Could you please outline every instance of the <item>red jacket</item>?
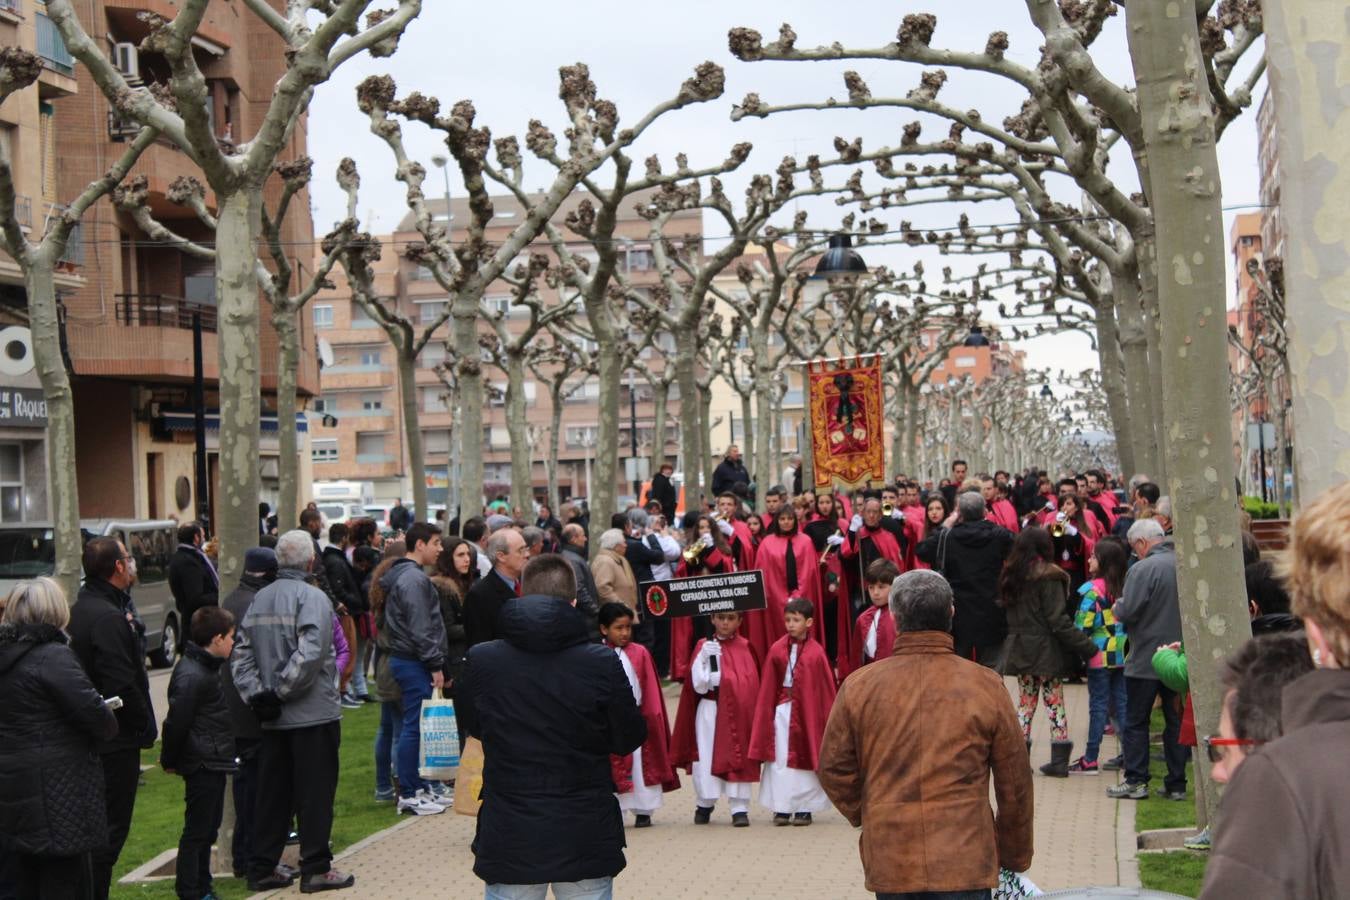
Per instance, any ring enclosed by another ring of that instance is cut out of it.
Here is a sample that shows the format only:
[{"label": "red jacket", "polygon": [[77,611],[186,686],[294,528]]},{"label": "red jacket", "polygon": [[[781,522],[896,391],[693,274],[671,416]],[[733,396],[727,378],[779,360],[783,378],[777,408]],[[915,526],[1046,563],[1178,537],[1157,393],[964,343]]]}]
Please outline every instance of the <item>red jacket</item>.
[{"label": "red jacket", "polygon": [[[642,746],[644,783],[649,786],[658,784],[667,792],[679,789],[680,783],[676,770],[670,759],[670,729],[664,699],[652,659],[645,647],[636,643],[631,643],[620,651],[626,656],[638,679],[642,697],[640,711],[647,725],[647,736]],[[611,755],[611,766],[617,794],[632,792],[633,755],[623,756]]]},{"label": "red jacket", "polygon": [[[798,658],[793,670],[787,764],[789,768],[815,771],[819,762],[822,737],[836,693],[834,675],[822,645],[809,638],[798,644]],[[773,644],[763,667],[756,704],[750,749],[751,758],[764,761],[775,761],[775,712],[780,701],[790,656],[790,637],[785,635]]]},{"label": "red jacket", "polygon": [[[749,642],[738,635],[721,643],[721,682],[718,689],[716,726],[711,770],[715,776],[731,782],[759,782],[760,765],[748,754],[759,687],[759,659]],[[695,724],[696,711],[702,697],[693,690],[692,679],[684,681],[671,744],[671,762],[692,772],[692,764],[698,757]],[[700,640],[695,649],[696,656],[706,640]]]}]

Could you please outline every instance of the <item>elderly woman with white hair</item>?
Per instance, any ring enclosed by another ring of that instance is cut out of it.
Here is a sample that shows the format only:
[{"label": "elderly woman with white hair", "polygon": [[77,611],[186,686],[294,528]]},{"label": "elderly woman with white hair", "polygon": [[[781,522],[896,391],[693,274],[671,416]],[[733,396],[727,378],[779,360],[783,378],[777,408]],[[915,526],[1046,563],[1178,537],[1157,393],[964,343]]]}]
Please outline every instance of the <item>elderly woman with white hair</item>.
[{"label": "elderly woman with white hair", "polygon": [[601,605],[607,602],[621,602],[638,614],[637,591],[637,582],[632,568],[625,557],[627,543],[623,530],[612,528],[603,532],[599,539],[599,551],[590,563]]},{"label": "elderly woman with white hair", "polygon": [[107,842],[103,769],[95,750],[96,742],[111,739],[118,732],[118,722],[83,670],[63,631],[69,620],[69,604],[59,585],[48,577],[18,583],[7,598],[0,626],[0,797],[0,842],[17,857],[17,896],[28,898],[85,896],[92,888],[89,852]]}]

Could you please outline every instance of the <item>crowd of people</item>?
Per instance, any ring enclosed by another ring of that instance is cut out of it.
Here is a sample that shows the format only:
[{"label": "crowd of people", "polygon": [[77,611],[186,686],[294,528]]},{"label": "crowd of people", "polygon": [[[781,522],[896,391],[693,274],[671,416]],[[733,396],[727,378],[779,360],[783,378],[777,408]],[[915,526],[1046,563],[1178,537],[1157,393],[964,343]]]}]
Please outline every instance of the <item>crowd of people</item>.
[{"label": "crowd of people", "polygon": [[[862,831],[866,885],[880,897],[985,897],[1003,870],[1023,872],[1032,860],[1032,754],[1050,779],[1121,771],[1108,796],[1134,801],[1151,795],[1149,717],[1161,705],[1166,776],[1156,795],[1183,802],[1191,750],[1205,752],[1228,791],[1221,828],[1187,843],[1213,852],[1206,897],[1259,875],[1271,896],[1330,896],[1350,882],[1339,855],[1319,852],[1345,817],[1344,788],[1308,775],[1350,725],[1340,661],[1349,658],[1350,488],[1333,489],[1294,524],[1290,562],[1274,565],[1243,535],[1254,640],[1225,664],[1221,734],[1197,737],[1191,712],[1169,499],[1143,474],[1120,489],[1099,469],[1055,479],[1040,470],[970,474],[963,460],[936,486],[902,475],[878,490],[816,493],[801,486],[797,459],[756,503],[734,447],[714,473],[715,498],[681,513],[665,466],[642,504],[615,514],[591,549],[586,509],[568,504],[514,516],[497,505],[463,521],[401,522],[391,538],[371,519],[324,526],[316,508],[305,509],[294,530],[271,534],[264,516],[238,586],[224,596],[200,525],[183,525],[169,579],[187,628],[161,728],[152,707],[131,597],[136,562],[117,539],[96,537],[84,549],[85,582],[73,609],[50,578],[21,583],[8,598],[0,628],[0,792],[19,801],[0,805],[4,884],[18,897],[104,897],[132,819],[141,752],[160,739],[160,766],[184,779],[184,818],[175,880],[180,898],[214,898],[209,862],[227,788],[235,808],[232,867],[255,891],[298,884],[304,893],[351,887],[355,876],[333,869],[330,842],[343,709],[379,703],[372,799],[408,816],[443,815],[454,803],[454,783],[421,775],[421,706],[435,696],[453,701],[461,739],[480,739],[486,765],[473,853],[490,898],[607,897],[623,864],[624,820],[648,828],[684,773],[696,798],[694,825],[709,825],[724,798],[733,827],[749,827],[753,794],[774,826],[806,826],[832,805]],[[766,609],[671,619],[650,614],[638,600],[643,582],[756,569],[762,572]],[[1282,866],[1256,865],[1262,809],[1306,841]],[[1065,684],[1087,681],[1088,722],[1067,721]],[[1041,754],[1031,744],[1033,717],[1044,706],[1052,740]],[[661,679],[681,682],[677,712],[668,719]],[[1100,759],[1104,736],[1119,735],[1121,756]],[[287,840],[299,841],[299,868],[281,863]],[[1002,676],[1017,680],[1011,702]]]}]

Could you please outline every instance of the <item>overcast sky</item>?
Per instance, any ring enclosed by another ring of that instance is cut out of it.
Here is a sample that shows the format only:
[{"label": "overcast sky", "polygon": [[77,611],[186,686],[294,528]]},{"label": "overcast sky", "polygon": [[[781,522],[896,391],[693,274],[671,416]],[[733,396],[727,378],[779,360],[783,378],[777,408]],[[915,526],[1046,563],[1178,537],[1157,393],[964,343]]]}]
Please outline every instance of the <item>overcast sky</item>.
[{"label": "overcast sky", "polygon": [[[710,59],[727,69],[726,92],[721,99],[666,115],[632,152],[637,160],[656,152],[671,170],[675,152],[687,152],[694,167],[716,163],[735,142],[751,141],[756,149],[738,177],[727,178],[728,194],[737,202],[749,173],[771,172],[785,154],[833,156],[832,137],[863,138],[864,149],[899,143],[900,129],[917,116],[905,110],[801,112],[731,123],[731,106],[752,90],[768,104],[847,98],[840,73],[852,67],[864,77],[875,97],[903,96],[918,83],[919,66],[876,60],[829,63],[741,63],[728,53],[726,35],[731,26],[753,27],[771,41],[785,20],[798,32],[798,48],[839,42],[849,47],[880,47],[892,41],[903,14],[958,6],[853,0],[847,4],[780,0],[771,4],[697,0],[658,7],[607,0],[567,4],[529,0],[515,4],[428,2],[392,59],[355,58],[316,93],[309,122],[309,147],[316,164],[313,191],[316,233],[323,234],[344,214],[344,200],[331,177],[341,156],[356,159],[364,182],[359,209],[365,227],[376,234],[390,231],[405,212],[402,187],[393,178],[392,158],[355,105],[355,86],[369,74],[393,74],[402,96],[415,89],[441,98],[444,109],[456,100],[470,98],[493,136],[522,135],[530,118],[540,118],[560,135],[566,124],[557,95],[557,67],[585,61],[602,96],[617,103],[622,122],[634,122],[653,105],[672,96],[697,63]],[[982,49],[991,30],[1007,30],[1012,44],[1006,57],[1031,68],[1037,62],[1040,39],[1020,2],[963,0],[957,11],[941,13],[932,46],[973,51]],[[1259,202],[1254,106],[1226,131],[1219,149],[1225,208]],[[1008,81],[979,73],[951,70],[940,100],[954,108],[978,108],[993,123],[1016,111],[1024,94]],[[970,204],[936,204],[911,209],[873,212],[894,227],[904,218],[925,229],[952,227],[963,210],[979,225],[1013,221],[1011,207],[973,209]],[[1087,337],[1073,334],[1022,341],[1030,366],[1079,370],[1097,365]],[[960,270],[969,263],[928,250],[869,248],[866,261],[907,270],[921,256],[935,288],[944,264]],[[1093,47],[1098,66],[1121,84],[1132,84],[1121,13]],[[409,152],[430,168],[430,157],[445,149],[426,128],[405,126]],[[816,228],[836,224],[842,212],[828,203],[803,204]],[[1127,153],[1118,152],[1111,162],[1114,177],[1136,189]],[[543,187],[552,172],[526,154],[528,187]],[[923,140],[936,139],[946,133],[946,124],[926,119]],[[432,172],[427,192],[440,190],[440,172]],[[462,186],[452,173],[451,192],[462,198]],[[707,234],[721,235],[717,222],[707,219]],[[850,170],[842,169],[828,183],[842,182]],[[1224,215],[1225,237],[1235,211]]]}]

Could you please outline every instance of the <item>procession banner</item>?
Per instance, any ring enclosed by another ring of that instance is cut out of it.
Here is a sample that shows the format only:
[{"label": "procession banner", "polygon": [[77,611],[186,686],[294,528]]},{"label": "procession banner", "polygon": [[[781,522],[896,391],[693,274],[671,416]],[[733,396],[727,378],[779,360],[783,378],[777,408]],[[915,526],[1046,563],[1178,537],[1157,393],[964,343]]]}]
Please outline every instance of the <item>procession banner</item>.
[{"label": "procession banner", "polygon": [[644,614],[659,618],[685,617],[707,615],[719,612],[760,610],[766,608],[763,574],[759,569],[737,572],[644,582],[638,587]]},{"label": "procession banner", "polygon": [[820,488],[836,484],[848,487],[856,487],[869,481],[881,481],[885,479],[884,427],[882,414],[883,388],[879,355],[870,357],[836,360],[809,361],[806,365],[809,390],[809,415],[815,487]]}]

